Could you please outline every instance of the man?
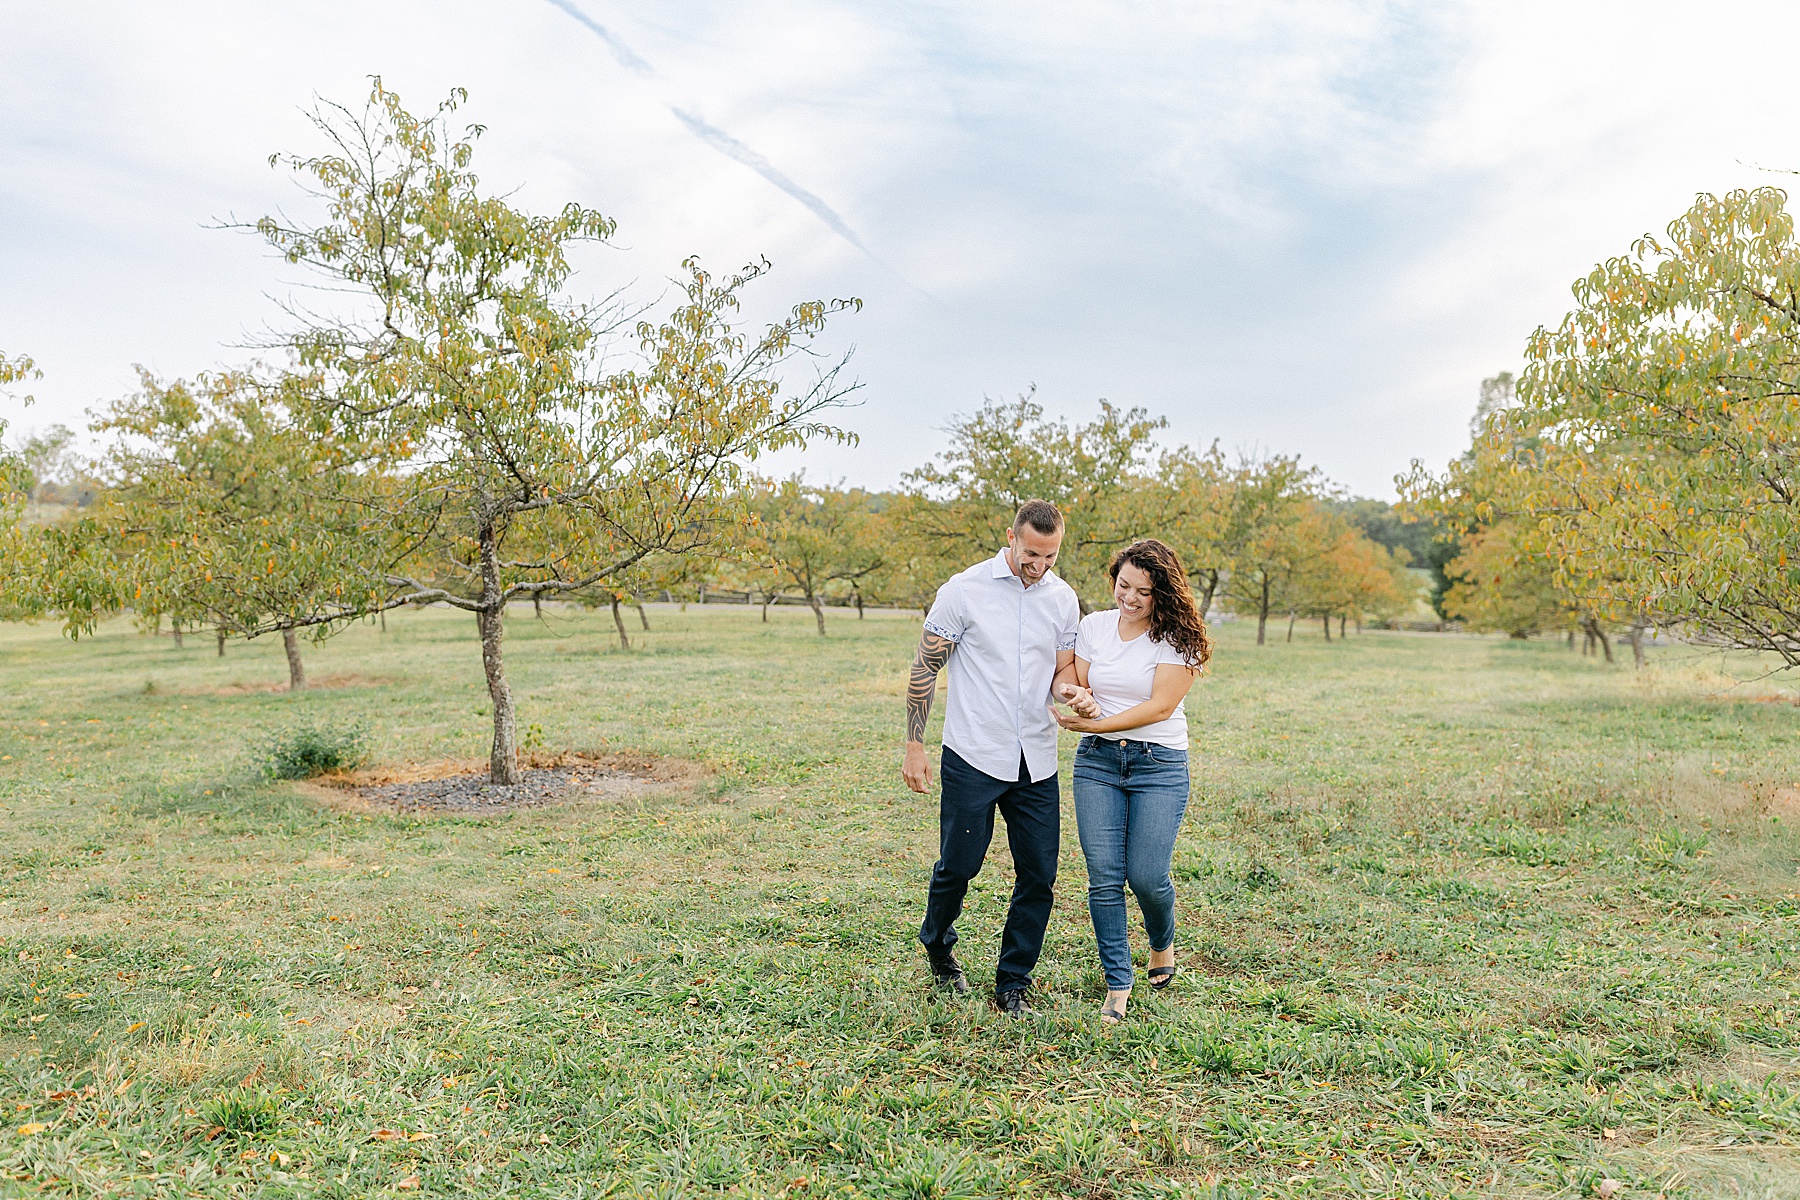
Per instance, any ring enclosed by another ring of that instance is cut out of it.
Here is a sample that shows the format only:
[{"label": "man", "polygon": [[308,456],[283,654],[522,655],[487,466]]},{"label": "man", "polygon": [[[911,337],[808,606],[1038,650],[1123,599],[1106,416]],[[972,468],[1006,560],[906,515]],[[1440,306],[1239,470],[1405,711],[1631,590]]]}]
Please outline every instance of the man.
[{"label": "man", "polygon": [[909,683],[903,779],[914,792],[927,793],[931,777],[923,740],[939,672],[949,662],[950,680],[943,739],[939,858],[933,870],[920,938],[938,984],[960,995],[969,989],[963,969],[953,953],[964,897],[990,846],[996,808],[1004,817],[1016,876],[996,969],[995,1002],[1014,1018],[1032,1014],[1026,997],[1051,911],[1060,840],[1056,725],[1047,708],[1053,696],[1067,700],[1085,715],[1098,715],[1090,694],[1075,685],[1073,650],[1081,611],[1073,590],[1052,572],[1063,536],[1063,516],[1048,502],[1033,500],[1021,505],[1002,551],[945,582],[928,614]]}]

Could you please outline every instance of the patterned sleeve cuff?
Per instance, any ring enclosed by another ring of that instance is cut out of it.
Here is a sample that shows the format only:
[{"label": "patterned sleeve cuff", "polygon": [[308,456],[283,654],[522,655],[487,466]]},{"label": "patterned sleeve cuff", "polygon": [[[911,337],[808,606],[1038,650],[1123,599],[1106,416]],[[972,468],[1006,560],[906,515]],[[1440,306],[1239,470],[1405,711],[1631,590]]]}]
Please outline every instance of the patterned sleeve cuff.
[{"label": "patterned sleeve cuff", "polygon": [[1055,645],[1058,652],[1075,649],[1077,641],[1076,636],[1070,636],[1065,640],[1060,638]]},{"label": "patterned sleeve cuff", "polygon": [[927,619],[924,623],[924,629],[954,644],[960,642],[961,634],[957,632],[953,632],[949,629]]}]

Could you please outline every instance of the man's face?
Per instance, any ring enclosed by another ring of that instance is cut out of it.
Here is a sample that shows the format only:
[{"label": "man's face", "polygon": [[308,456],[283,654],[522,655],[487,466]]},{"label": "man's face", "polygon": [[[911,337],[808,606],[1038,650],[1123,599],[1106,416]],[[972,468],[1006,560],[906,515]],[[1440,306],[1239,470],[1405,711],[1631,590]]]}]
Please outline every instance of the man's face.
[{"label": "man's face", "polygon": [[1041,533],[1027,523],[1021,528],[1008,530],[1009,561],[1012,571],[1027,587],[1035,585],[1056,562],[1063,535],[1062,528],[1051,534]]}]

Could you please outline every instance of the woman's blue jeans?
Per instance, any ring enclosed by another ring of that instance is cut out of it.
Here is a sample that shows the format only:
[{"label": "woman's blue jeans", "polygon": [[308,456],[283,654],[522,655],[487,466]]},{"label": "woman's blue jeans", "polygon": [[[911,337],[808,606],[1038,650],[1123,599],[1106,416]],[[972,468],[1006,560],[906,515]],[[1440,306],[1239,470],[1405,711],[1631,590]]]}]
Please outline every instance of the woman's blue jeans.
[{"label": "woman's blue jeans", "polygon": [[1163,950],[1173,945],[1175,892],[1170,873],[1173,846],[1191,791],[1186,752],[1151,743],[1086,736],[1077,745],[1073,775],[1074,807],[1089,879],[1088,903],[1108,990],[1130,990],[1134,981],[1124,891],[1127,883],[1138,899],[1151,949]]}]

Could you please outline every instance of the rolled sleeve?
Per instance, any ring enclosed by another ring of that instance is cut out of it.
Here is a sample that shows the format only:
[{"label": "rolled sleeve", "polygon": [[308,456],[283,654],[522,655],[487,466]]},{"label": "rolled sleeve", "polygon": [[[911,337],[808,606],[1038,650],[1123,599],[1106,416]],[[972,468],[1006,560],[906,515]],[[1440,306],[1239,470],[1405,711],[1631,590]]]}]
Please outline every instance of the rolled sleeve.
[{"label": "rolled sleeve", "polygon": [[1080,620],[1080,607],[1071,591],[1068,595],[1068,602],[1062,612],[1055,643],[1055,647],[1058,652],[1076,649]]},{"label": "rolled sleeve", "polygon": [[967,626],[967,618],[961,590],[956,586],[957,580],[952,580],[939,589],[933,604],[924,621],[924,630],[953,643],[960,643]]}]

